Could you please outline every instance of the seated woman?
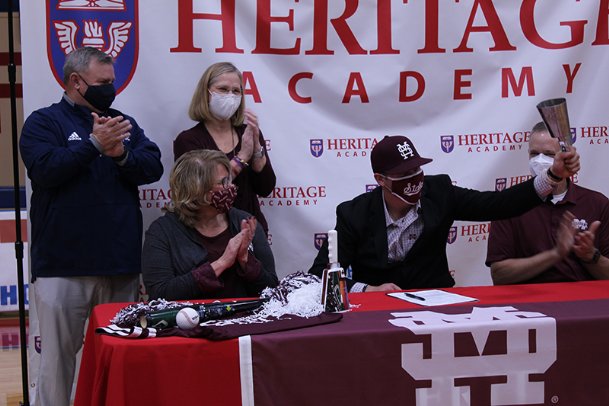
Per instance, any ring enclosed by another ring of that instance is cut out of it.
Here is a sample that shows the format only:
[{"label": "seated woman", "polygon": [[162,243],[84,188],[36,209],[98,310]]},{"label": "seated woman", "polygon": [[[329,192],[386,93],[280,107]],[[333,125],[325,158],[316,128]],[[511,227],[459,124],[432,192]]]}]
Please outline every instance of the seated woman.
[{"label": "seated woman", "polygon": [[151,299],[183,300],[209,298],[257,297],[265,287],[275,287],[278,283],[273,256],[264,231],[253,216],[245,212],[231,207],[236,195],[236,188],[232,183],[230,162],[223,152],[208,150],[196,150],[184,154],[176,162],[170,176],[170,184],[172,201],[166,209],[166,213],[151,224],[145,235],[142,257],[142,270],[144,283]]}]

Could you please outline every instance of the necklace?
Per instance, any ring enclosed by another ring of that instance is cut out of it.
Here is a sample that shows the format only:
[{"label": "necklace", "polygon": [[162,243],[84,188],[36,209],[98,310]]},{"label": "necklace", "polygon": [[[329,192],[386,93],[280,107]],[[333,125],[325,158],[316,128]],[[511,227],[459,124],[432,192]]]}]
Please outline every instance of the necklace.
[{"label": "necklace", "polygon": [[232,147],[231,152],[234,154],[232,155],[236,155],[235,150],[236,147],[235,142],[235,130],[231,125],[231,135]]},{"label": "necklace", "polygon": [[236,146],[235,139],[236,133],[235,128],[231,126],[229,135],[230,139],[230,143],[227,142],[226,138],[222,139],[222,133],[216,128],[212,129],[206,125],[207,130],[209,134],[213,140],[218,150],[228,155],[234,153]]}]

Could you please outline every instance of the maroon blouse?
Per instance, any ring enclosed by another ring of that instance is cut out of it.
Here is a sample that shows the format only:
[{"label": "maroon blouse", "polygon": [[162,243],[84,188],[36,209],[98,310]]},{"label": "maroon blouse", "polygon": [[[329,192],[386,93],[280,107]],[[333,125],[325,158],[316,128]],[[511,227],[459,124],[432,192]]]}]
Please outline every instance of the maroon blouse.
[{"label": "maroon blouse", "polygon": [[[234,206],[255,216],[268,236],[268,224],[260,208],[258,196],[266,197],[272,192],[276,182],[276,176],[271,164],[270,158],[267,153],[267,161],[261,172],[257,173],[249,166],[244,168],[241,172],[232,182],[238,187],[238,191]],[[174,160],[177,160],[180,156],[189,151],[201,149],[220,150],[202,121],[195,126],[180,133],[173,142]],[[246,125],[235,127],[238,137],[238,142],[234,150],[226,154],[229,160],[233,158],[241,149],[241,141]],[[266,144],[263,137],[262,132],[260,132],[259,141],[264,148],[266,153]]]}]

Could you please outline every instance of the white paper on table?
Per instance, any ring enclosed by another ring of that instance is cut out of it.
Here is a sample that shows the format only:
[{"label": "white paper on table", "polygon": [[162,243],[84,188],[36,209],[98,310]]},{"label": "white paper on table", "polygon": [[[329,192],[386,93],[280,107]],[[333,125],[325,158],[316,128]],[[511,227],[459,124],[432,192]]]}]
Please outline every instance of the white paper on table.
[{"label": "white paper on table", "polygon": [[401,292],[389,293],[386,295],[393,297],[423,306],[435,306],[444,305],[474,301],[477,301],[478,299],[454,293],[451,293],[438,289],[426,290],[407,292]]}]

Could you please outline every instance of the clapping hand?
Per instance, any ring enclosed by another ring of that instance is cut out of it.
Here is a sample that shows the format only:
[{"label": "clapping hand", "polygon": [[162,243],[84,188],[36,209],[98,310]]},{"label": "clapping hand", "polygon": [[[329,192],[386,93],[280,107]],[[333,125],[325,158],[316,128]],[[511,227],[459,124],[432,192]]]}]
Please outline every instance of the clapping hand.
[{"label": "clapping hand", "polygon": [[556,236],[556,244],[555,249],[560,259],[565,258],[570,252],[573,247],[574,249],[575,236],[577,231],[573,225],[574,216],[571,212],[567,211],[563,215],[560,222]]},{"label": "clapping hand", "polygon": [[594,256],[595,250],[594,242],[596,233],[600,225],[600,221],[594,221],[587,230],[579,232],[575,235],[575,244],[574,242],[573,250],[577,257],[587,262],[591,261]]},{"label": "clapping hand", "polygon": [[229,268],[235,264],[242,242],[243,238],[243,233],[239,233],[230,239],[222,255],[218,260],[221,264],[220,268],[221,270],[218,274]]},{"label": "clapping hand", "polygon": [[212,266],[217,276],[221,275],[225,270],[233,266],[238,261],[242,269],[245,269],[248,258],[248,252],[254,236],[257,224],[255,217],[251,217],[241,221],[241,231],[229,240],[227,245],[221,257],[212,264]]},{"label": "clapping hand", "polygon": [[256,151],[260,149],[260,134],[259,127],[258,118],[255,113],[248,109],[245,109],[244,114],[245,112],[245,121],[248,128],[251,128],[253,137],[253,150]]},{"label": "clapping hand", "polygon": [[101,146],[103,154],[110,157],[117,157],[123,154],[124,150],[123,140],[130,136],[129,132],[132,128],[130,121],[121,116],[111,118],[103,116],[101,117],[96,113],[92,111],[93,121],[92,135]]},{"label": "clapping hand", "polygon": [[258,121],[257,116],[250,110],[246,109],[245,112],[246,123],[247,125],[242,137],[241,144],[241,149],[239,152],[239,157],[246,162],[250,162],[254,151],[260,148],[259,138],[259,134]]},{"label": "clapping hand", "polygon": [[241,225],[241,230],[240,235],[243,235],[237,256],[237,258],[242,268],[245,268],[248,258],[248,252],[256,231],[257,222],[256,218],[252,216],[252,217],[242,220]]}]

